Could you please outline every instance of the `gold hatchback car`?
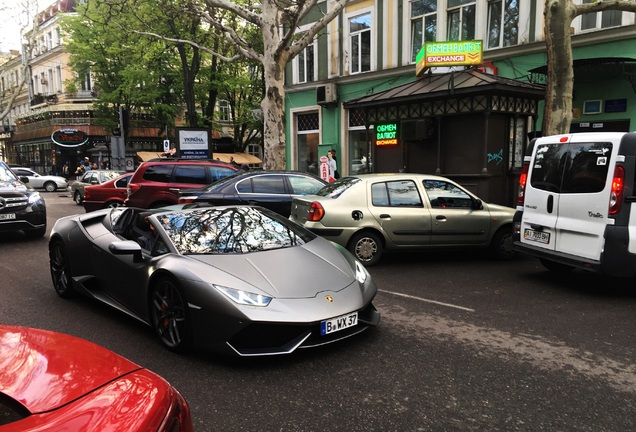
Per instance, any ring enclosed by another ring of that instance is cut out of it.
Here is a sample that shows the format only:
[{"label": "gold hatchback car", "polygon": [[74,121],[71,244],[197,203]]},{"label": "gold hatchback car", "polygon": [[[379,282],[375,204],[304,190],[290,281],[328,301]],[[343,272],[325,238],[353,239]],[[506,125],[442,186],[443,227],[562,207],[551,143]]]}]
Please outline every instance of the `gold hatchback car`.
[{"label": "gold hatchback car", "polygon": [[515,256],[512,246],[512,225],[515,209],[495,204],[488,204],[447,178],[429,175],[404,173],[400,174],[365,174],[345,177],[324,187],[314,195],[293,198],[290,219],[327,239],[346,247],[367,267],[378,262],[384,251],[405,251],[419,249],[461,247],[488,247],[496,258],[509,259]]}]

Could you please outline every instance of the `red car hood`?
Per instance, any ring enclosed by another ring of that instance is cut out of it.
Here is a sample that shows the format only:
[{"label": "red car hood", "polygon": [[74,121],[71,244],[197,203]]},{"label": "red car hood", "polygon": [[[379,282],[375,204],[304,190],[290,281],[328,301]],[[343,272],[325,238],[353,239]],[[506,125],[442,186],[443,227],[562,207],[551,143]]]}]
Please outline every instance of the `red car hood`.
[{"label": "red car hood", "polygon": [[16,400],[32,413],[39,413],[55,409],[76,399],[117,378],[141,367],[124,358],[91,342],[72,336],[44,330],[10,326],[0,326],[0,392]]}]

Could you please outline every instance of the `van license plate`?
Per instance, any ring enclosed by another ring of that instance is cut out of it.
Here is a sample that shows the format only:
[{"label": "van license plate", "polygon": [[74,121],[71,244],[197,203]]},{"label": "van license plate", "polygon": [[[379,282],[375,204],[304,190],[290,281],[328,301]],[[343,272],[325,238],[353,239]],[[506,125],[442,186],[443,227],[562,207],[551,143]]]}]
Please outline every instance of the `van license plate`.
[{"label": "van license plate", "polygon": [[16,215],[12,213],[8,213],[10,214],[0,214],[0,220],[12,220],[16,218]]},{"label": "van license plate", "polygon": [[358,321],[358,312],[354,312],[349,314],[327,320],[321,322],[321,334],[324,335],[342,330],[357,325]]},{"label": "van license plate", "polygon": [[524,229],[524,238],[525,240],[537,242],[547,244],[550,242],[550,233],[528,229]]}]

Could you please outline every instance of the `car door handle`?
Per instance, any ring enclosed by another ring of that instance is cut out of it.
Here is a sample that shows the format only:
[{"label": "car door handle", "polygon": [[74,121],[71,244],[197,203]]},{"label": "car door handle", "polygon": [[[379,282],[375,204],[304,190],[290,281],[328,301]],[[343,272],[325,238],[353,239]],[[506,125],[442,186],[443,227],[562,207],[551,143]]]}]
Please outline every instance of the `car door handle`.
[{"label": "car door handle", "polygon": [[436,220],[442,221],[446,221],[446,216],[442,215],[438,215],[437,217],[436,215]]},{"label": "car door handle", "polygon": [[392,217],[388,214],[380,214],[379,218],[380,217],[382,219],[389,219]]}]

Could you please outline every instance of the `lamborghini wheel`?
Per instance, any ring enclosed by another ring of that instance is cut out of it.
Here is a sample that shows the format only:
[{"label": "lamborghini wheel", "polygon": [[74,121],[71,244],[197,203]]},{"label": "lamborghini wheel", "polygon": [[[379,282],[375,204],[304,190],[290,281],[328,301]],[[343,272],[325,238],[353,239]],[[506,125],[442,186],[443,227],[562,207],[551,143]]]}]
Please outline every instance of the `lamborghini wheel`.
[{"label": "lamborghini wheel", "polygon": [[50,265],[50,271],[54,287],[58,295],[63,298],[70,298],[75,293],[72,284],[72,278],[68,256],[64,246],[61,241],[56,241],[51,244],[49,251]]},{"label": "lamborghini wheel", "polygon": [[162,344],[171,351],[181,352],[185,351],[189,348],[191,339],[189,323],[187,317],[186,302],[176,282],[169,278],[162,278],[155,283],[152,289],[151,296],[151,314],[153,327]]}]

